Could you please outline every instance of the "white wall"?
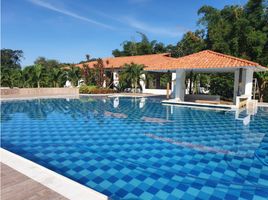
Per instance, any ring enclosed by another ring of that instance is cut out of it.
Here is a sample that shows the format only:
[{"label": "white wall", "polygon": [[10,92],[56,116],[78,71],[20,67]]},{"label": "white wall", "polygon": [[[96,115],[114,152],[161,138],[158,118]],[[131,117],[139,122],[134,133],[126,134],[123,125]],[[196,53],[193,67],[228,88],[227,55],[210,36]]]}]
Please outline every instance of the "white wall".
[{"label": "white wall", "polygon": [[[118,71],[114,71],[113,74],[113,83],[115,87],[117,87],[118,87],[119,83],[119,75]],[[116,89],[116,88],[115,88],[115,89]]]},{"label": "white wall", "polygon": [[237,69],[234,73],[234,87],[233,91],[234,89],[233,94],[233,102],[235,105],[236,101],[236,98],[238,90],[239,82],[239,69]]},{"label": "white wall", "polygon": [[172,77],[171,81],[172,79],[171,84],[171,98],[175,98],[175,92],[173,91],[175,91],[176,77],[176,73],[172,73]]},{"label": "white wall", "polygon": [[185,89],[185,78],[186,74],[185,70],[176,70],[176,77],[175,94],[175,99],[176,99],[180,101],[184,101]]},{"label": "white wall", "polygon": [[251,69],[243,69],[242,76],[242,82],[240,86],[241,88],[241,95],[246,95],[250,97],[250,100],[252,95],[253,79],[253,70]]},{"label": "white wall", "polygon": [[245,90],[244,94],[246,95],[249,95],[250,96],[250,100],[252,95],[253,79],[253,70],[249,69],[244,70],[246,71],[245,74],[245,84],[244,88],[245,86]]},{"label": "white wall", "polygon": [[[143,92],[144,93],[154,94],[159,95],[166,95],[167,94],[167,90],[165,89],[144,89]],[[169,91],[170,95],[172,91],[170,89]]]}]

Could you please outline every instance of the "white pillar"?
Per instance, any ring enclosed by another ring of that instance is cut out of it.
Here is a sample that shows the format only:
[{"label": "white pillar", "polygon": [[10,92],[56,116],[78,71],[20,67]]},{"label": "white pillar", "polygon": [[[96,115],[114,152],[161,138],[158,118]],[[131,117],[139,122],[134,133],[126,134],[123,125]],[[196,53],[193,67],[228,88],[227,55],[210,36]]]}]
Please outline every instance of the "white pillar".
[{"label": "white pillar", "polygon": [[103,88],[106,88],[106,74],[103,74],[104,79],[103,84]]},{"label": "white pillar", "polygon": [[[119,76],[118,71],[114,71],[113,74],[113,83],[115,87],[117,87],[119,86]],[[113,88],[115,89],[117,88]]]},{"label": "white pillar", "polygon": [[233,98],[233,103],[236,104],[236,97],[238,92],[239,80],[239,69],[235,71],[234,74],[234,83]]},{"label": "white pillar", "polygon": [[146,77],[145,74],[142,74],[141,76],[140,85],[143,93],[144,91],[145,93],[145,88],[146,90],[145,85],[146,87],[145,81]]},{"label": "white pillar", "polygon": [[104,80],[103,83],[103,88],[106,88],[107,84],[106,86],[106,80]]},{"label": "white pillar", "polygon": [[176,77],[175,94],[175,99],[179,100],[180,101],[184,101],[185,89],[185,70],[176,70]]},{"label": "white pillar", "polygon": [[176,78],[176,73],[172,73],[172,77],[171,86],[171,90],[173,93],[174,90]]},{"label": "white pillar", "polygon": [[173,99],[175,96],[175,87],[176,77],[176,73],[172,73],[171,86],[171,95]]},{"label": "white pillar", "polygon": [[253,78],[253,70],[251,69],[244,69],[242,75],[242,94],[245,95],[249,96],[249,99],[251,99],[252,94]]}]

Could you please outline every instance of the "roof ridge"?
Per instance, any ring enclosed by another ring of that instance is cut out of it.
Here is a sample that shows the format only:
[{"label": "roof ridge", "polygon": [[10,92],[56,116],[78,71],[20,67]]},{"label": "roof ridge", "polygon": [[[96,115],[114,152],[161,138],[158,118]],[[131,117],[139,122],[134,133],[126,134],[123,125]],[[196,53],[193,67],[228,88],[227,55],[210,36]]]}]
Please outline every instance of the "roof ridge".
[{"label": "roof ridge", "polygon": [[175,58],[176,59],[181,59],[182,58],[195,56],[195,55],[203,53],[207,51],[211,51],[209,50],[204,50],[190,54],[179,57]]},{"label": "roof ridge", "polygon": [[124,58],[134,57],[138,58],[136,57],[153,56],[166,56],[166,58],[172,58],[171,55],[171,53],[170,53],[166,52],[168,53],[164,53],[148,54],[142,55],[126,56],[111,57],[101,58],[96,58],[96,60],[94,60],[78,64],[75,65],[84,65],[92,63],[97,62],[98,59],[102,59],[104,62],[111,59],[121,59],[119,58],[123,59],[121,58],[125,59]]},{"label": "roof ridge", "polygon": [[217,52],[212,50],[207,49],[205,50],[204,50],[191,54],[177,58],[178,59],[182,58],[196,56],[194,55],[201,54],[207,52],[213,54],[227,58],[239,61],[247,63],[252,65],[261,66],[263,66],[259,64],[259,63],[251,61],[245,59],[239,58],[229,55]]},{"label": "roof ridge", "polygon": [[114,58],[120,58],[133,57],[148,56],[154,56],[159,55],[157,56],[162,55],[170,55],[170,53],[166,52],[168,53],[161,53],[151,54],[137,55],[129,56],[125,56],[111,57],[105,58],[103,59]]},{"label": "roof ridge", "polygon": [[225,57],[236,60],[247,63],[252,64],[259,66],[261,66],[259,63],[255,62],[240,58],[234,57],[234,56],[221,53],[210,50],[205,50],[200,52],[208,51],[206,52],[210,53],[215,54],[219,56]]}]

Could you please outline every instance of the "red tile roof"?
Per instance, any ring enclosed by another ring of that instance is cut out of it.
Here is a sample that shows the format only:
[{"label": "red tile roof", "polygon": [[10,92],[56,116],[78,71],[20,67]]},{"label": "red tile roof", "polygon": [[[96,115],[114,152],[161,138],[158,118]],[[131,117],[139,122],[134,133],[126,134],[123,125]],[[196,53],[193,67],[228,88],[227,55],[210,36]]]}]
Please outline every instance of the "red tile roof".
[{"label": "red tile roof", "polygon": [[[168,70],[183,69],[189,69],[187,70],[196,69],[203,69],[230,68],[251,67],[261,70],[268,69],[257,63],[250,61],[219,53],[209,50],[205,50],[200,52],[178,58],[173,58],[168,54],[156,54],[136,56],[132,56],[109,58],[104,58],[103,60],[105,68],[120,68],[127,64],[133,63],[137,64],[141,64],[145,66],[145,70],[152,71]],[[92,62],[85,63],[91,68],[98,62],[96,61],[90,61]],[[84,64],[79,64],[76,66],[82,67]]]},{"label": "red tile roof", "polygon": [[210,50],[206,50],[196,53],[192,54],[178,58],[175,58],[170,61],[167,62],[165,66],[161,65],[162,66],[152,66],[147,68],[147,70],[161,70],[188,69],[205,69],[212,68],[210,69],[223,68],[232,68],[249,67],[260,68],[258,69],[264,68],[259,64],[255,62],[254,62],[224,54],[215,52]]},{"label": "red tile roof", "polygon": [[[102,59],[104,64],[104,67],[107,68],[121,68],[126,64],[130,64],[132,63],[144,65],[146,67],[153,66],[157,66],[161,61],[161,63],[166,61],[166,58],[170,57],[170,54],[168,53],[164,53],[162,54],[152,54],[148,55],[128,56],[120,57],[104,58]],[[86,63],[80,64],[75,65],[82,68],[84,64],[88,65],[89,68],[93,68],[97,61],[91,61]]]}]

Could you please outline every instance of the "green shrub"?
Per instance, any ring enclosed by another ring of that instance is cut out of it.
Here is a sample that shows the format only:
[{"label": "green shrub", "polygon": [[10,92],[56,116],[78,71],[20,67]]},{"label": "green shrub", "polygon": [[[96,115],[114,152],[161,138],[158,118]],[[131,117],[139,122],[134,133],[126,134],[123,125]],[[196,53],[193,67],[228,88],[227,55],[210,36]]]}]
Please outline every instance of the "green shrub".
[{"label": "green shrub", "polygon": [[92,86],[82,85],[81,87],[80,85],[79,91],[80,93],[85,94],[91,94],[92,93],[92,89],[93,91],[96,87],[97,86]]},{"label": "green shrub", "polygon": [[115,93],[116,91],[112,89],[104,88],[98,88],[95,86],[88,86],[84,85],[79,88],[79,92],[82,94],[102,94]]}]

